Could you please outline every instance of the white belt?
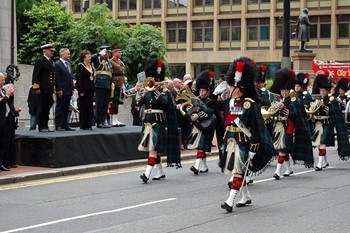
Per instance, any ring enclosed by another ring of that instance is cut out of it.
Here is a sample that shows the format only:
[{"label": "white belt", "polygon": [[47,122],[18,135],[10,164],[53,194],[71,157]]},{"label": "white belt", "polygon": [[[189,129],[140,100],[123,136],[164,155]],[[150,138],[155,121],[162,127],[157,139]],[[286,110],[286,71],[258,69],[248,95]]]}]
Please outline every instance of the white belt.
[{"label": "white belt", "polygon": [[329,119],[331,117],[329,116],[315,116],[313,117],[317,120]]},{"label": "white belt", "polygon": [[164,113],[164,111],[163,110],[155,109],[145,109],[144,112],[145,114],[158,113]]}]

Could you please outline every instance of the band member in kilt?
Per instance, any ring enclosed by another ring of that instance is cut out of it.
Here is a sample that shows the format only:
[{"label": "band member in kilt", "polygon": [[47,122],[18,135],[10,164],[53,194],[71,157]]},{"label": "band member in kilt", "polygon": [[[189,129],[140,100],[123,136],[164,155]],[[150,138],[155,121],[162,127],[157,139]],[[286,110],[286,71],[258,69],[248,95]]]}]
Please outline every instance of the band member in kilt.
[{"label": "band member in kilt", "polygon": [[166,177],[161,163],[161,154],[166,154],[168,166],[172,166],[181,167],[180,148],[178,127],[176,117],[175,107],[172,103],[172,97],[168,89],[166,89],[162,82],[165,76],[165,66],[161,60],[157,59],[151,59],[146,62],[145,72],[147,77],[144,82],[144,86],[146,90],[136,104],[138,106],[144,105],[144,116],[142,128],[142,138],[138,148],[141,151],[148,151],[149,155],[145,172],[140,177],[145,184],[149,179],[154,166],[157,168],[157,172],[153,179],[154,180],[159,180]]},{"label": "band member in kilt", "polygon": [[348,79],[346,78],[340,78],[337,83],[335,89],[335,93],[339,93],[339,96],[338,94],[337,99],[340,104],[340,106],[343,112],[346,108],[347,103],[350,99],[350,96],[348,95],[346,95],[346,93],[349,89],[348,83]]},{"label": "band member in kilt", "polygon": [[[197,149],[197,153],[195,165],[191,166],[190,170],[197,176],[199,172],[201,173],[205,173],[209,171],[206,161],[206,152],[211,152],[212,142],[216,125],[216,118],[213,109],[207,107],[207,102],[209,93],[209,89],[214,87],[214,72],[210,72],[209,70],[205,70],[198,75],[196,79],[196,91],[195,95],[199,96],[200,102],[194,106],[186,113],[186,117],[192,122],[192,131],[188,138],[187,145],[187,149]],[[197,125],[197,121],[200,124],[205,121],[211,121],[207,125],[202,128]]]},{"label": "band member in kilt", "polygon": [[263,65],[259,66],[257,66],[257,70],[256,87],[259,95],[260,101],[260,105],[269,107],[271,104],[270,95],[269,90],[268,90],[265,88],[266,74],[267,67]]},{"label": "band member in kilt", "polygon": [[308,109],[310,106],[311,101],[312,103],[312,98],[311,94],[307,91],[307,87],[309,84],[309,75],[310,74],[301,72],[296,75],[296,81],[294,89],[297,94],[297,98],[301,101],[306,109]]},{"label": "band member in kilt", "polygon": [[277,71],[276,73],[274,82],[270,89],[272,93],[280,94],[280,101],[276,105],[277,111],[275,117],[273,137],[274,139],[274,147],[279,153],[277,167],[273,176],[277,180],[280,178],[282,165],[285,161],[286,167],[286,171],[282,176],[288,176],[293,173],[290,162],[290,155],[292,156],[294,163],[301,164],[308,168],[312,167],[314,163],[311,140],[311,135],[306,112],[303,103],[297,98],[295,96],[291,97],[291,89],[294,89],[295,85],[295,78],[294,71],[284,68]]},{"label": "band member in kilt", "polygon": [[350,155],[350,148],[346,125],[339,103],[333,96],[328,96],[329,92],[332,87],[331,83],[327,75],[319,73],[316,77],[314,83],[313,94],[321,94],[322,98],[321,102],[319,107],[314,114],[315,128],[312,137],[312,145],[319,148],[319,159],[318,163],[315,168],[316,171],[320,171],[324,168],[329,165],[326,159],[326,148],[330,146],[335,146],[335,142],[334,127],[335,127],[337,133],[338,151],[339,158],[342,160],[348,160]]},{"label": "band member in kilt", "polygon": [[[225,77],[226,81],[216,87],[209,99],[208,106],[218,110],[224,111],[225,117],[225,134],[224,138],[225,144],[225,152],[223,158],[220,162],[220,166],[224,169],[226,175],[234,175],[228,199],[220,207],[231,213],[236,197],[241,189],[242,198],[235,206],[242,207],[253,202],[244,179],[247,174],[248,170],[254,173],[261,173],[267,166],[274,154],[274,151],[272,139],[266,128],[261,112],[259,103],[259,97],[254,82],[256,75],[256,69],[249,58],[242,57],[235,60],[231,64]],[[230,91],[230,95],[228,99],[218,102],[217,97],[225,90],[227,85],[229,85]]]},{"label": "band member in kilt", "polygon": [[113,47],[112,50],[112,57],[110,61],[111,61],[113,71],[112,74],[112,87],[110,99],[110,105],[108,111],[108,112],[111,116],[111,125],[114,127],[120,127],[125,126],[125,124],[119,121],[118,122],[117,116],[119,108],[118,108],[120,104],[123,104],[124,98],[124,94],[123,90],[125,89],[124,82],[125,84],[125,79],[124,72],[125,66],[123,62],[121,61],[122,53],[122,49],[117,47]]}]

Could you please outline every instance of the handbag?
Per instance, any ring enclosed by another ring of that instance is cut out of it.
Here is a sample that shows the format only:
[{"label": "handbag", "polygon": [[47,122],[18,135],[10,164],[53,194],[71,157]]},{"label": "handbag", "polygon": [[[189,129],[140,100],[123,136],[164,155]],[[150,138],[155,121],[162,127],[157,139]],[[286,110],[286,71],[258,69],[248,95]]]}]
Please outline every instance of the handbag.
[{"label": "handbag", "polygon": [[70,116],[70,121],[69,123],[70,127],[79,127],[79,124],[78,111],[72,111],[71,118]]}]

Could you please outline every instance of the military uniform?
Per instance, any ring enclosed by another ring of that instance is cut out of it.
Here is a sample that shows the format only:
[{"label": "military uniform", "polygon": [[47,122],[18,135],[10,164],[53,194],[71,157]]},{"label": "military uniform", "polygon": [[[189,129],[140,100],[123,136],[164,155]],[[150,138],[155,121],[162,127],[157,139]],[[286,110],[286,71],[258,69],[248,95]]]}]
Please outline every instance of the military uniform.
[{"label": "military uniform", "polygon": [[137,150],[150,152],[149,153],[146,170],[140,177],[143,182],[147,183],[155,165],[158,171],[152,180],[159,180],[166,177],[161,163],[161,155],[165,153],[167,157],[168,166],[172,166],[181,167],[181,163],[179,137],[175,111],[175,107],[172,103],[172,98],[169,91],[165,88],[157,87],[150,87],[152,82],[151,80],[153,77],[156,82],[160,82],[164,80],[165,72],[165,66],[160,59],[151,59],[147,61],[145,71],[147,78],[145,81],[144,86],[148,92],[137,101],[136,105],[140,106],[144,105],[144,116],[142,128],[142,137]]},{"label": "military uniform", "polygon": [[[93,67],[95,71],[95,81],[94,85],[95,89],[95,100],[96,120],[98,128],[104,128],[108,127],[105,122],[108,109],[108,105],[110,96],[111,83],[112,75],[112,66],[109,58],[104,58],[104,54],[103,56],[99,54],[91,55],[91,60]],[[106,52],[110,52],[110,48],[111,47],[107,46],[100,47],[101,52],[105,49]]]},{"label": "military uniform", "polygon": [[[282,165],[285,161],[286,167],[286,171],[282,176],[288,176],[293,173],[290,162],[290,155],[292,156],[294,163],[301,164],[308,168],[312,167],[314,163],[311,140],[310,127],[307,120],[307,115],[304,106],[299,99],[294,96],[292,97],[288,96],[286,97],[281,97],[282,108],[278,110],[274,118],[274,131],[273,135],[275,148],[279,153],[277,167],[273,176],[277,180],[281,177],[280,173]],[[284,90],[290,90],[295,88],[295,79],[294,72],[286,69],[282,69],[276,72],[275,80],[269,91],[277,94]]]},{"label": "military uniform", "polygon": [[[227,84],[231,86],[231,98],[223,101],[217,101],[217,95],[210,95],[208,106],[220,111],[224,111],[225,119],[224,123],[225,129],[225,134],[224,138],[225,144],[224,154],[223,158],[220,162],[220,166],[224,169],[227,175],[233,175],[229,198],[220,206],[227,211],[231,212],[236,197],[241,189],[241,198],[236,205],[238,208],[252,203],[252,199],[248,190],[247,184],[244,179],[248,172],[259,173],[265,169],[272,158],[274,153],[271,136],[268,132],[261,114],[260,106],[257,104],[259,97],[254,84],[256,73],[254,62],[248,58],[242,57],[235,60],[231,64],[225,77]],[[217,89],[221,89],[219,85],[213,93],[218,93]]]},{"label": "military uniform", "polygon": [[[335,142],[334,127],[337,133],[338,151],[339,158],[342,160],[348,160],[350,155],[350,148],[346,125],[339,103],[333,96],[326,95],[322,97],[322,104],[315,112],[313,117],[315,121],[315,128],[312,137],[312,145],[319,148],[319,159],[318,163],[315,168],[316,171],[320,171],[324,168],[329,165],[326,158],[326,147],[331,146],[335,146]],[[315,91],[322,88],[329,91],[331,88],[331,84],[329,78],[324,74],[318,74],[314,82]],[[319,94],[319,92],[315,92],[312,94]]]},{"label": "military uniform", "polygon": [[[40,90],[40,94],[35,92],[35,100],[37,107],[37,118],[38,128],[40,132],[45,132],[49,131],[48,123],[49,119],[50,109],[53,103],[53,98],[55,79],[55,65],[54,61],[50,58],[44,56],[38,60],[35,64],[33,72],[32,81],[32,85],[34,92]],[[48,49],[53,49],[53,44],[48,44],[41,47],[43,50]]]}]

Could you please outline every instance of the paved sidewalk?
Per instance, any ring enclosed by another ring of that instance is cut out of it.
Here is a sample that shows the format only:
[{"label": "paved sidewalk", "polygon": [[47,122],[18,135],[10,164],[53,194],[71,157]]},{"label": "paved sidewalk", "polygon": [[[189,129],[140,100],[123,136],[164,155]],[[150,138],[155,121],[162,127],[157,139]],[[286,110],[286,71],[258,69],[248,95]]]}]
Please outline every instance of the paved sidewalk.
[{"label": "paved sidewalk", "polygon": [[[11,171],[6,171],[0,172],[0,185],[15,183],[23,182],[27,181],[52,178],[63,176],[75,175],[79,174],[102,171],[135,166],[139,166],[146,165],[146,159],[141,159],[137,160],[134,160],[117,162],[103,163],[76,166],[60,168],[47,168],[43,167],[21,166],[20,165],[16,168],[12,168]],[[196,156],[196,150],[181,150],[182,161],[187,160],[194,159]],[[208,153],[208,156],[218,156],[218,149],[214,146],[211,153]],[[164,163],[166,162],[166,158],[161,158]]]}]

